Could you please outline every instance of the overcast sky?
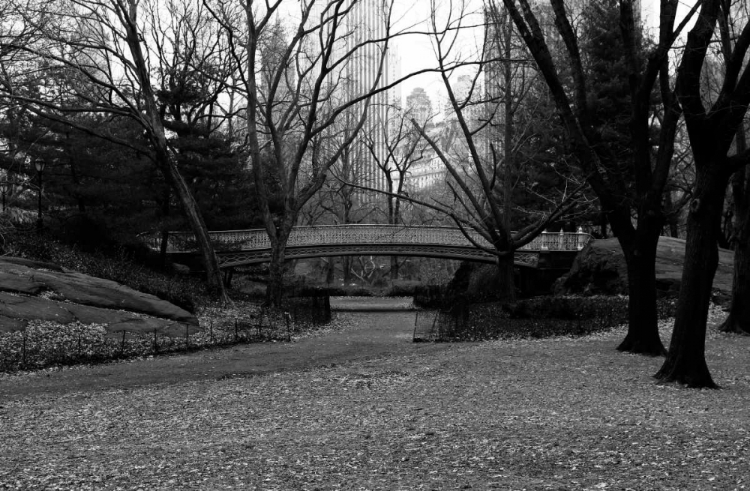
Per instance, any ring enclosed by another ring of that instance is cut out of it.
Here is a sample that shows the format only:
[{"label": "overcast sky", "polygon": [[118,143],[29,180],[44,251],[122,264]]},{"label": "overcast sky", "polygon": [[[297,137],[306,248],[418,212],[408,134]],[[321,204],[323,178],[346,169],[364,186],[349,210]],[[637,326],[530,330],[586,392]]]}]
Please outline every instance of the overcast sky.
[{"label": "overcast sky", "polygon": [[[428,37],[415,35],[399,39],[397,46],[401,61],[403,74],[435,65],[435,56],[434,49]],[[397,29],[417,25],[422,21],[427,29],[427,22],[430,16],[430,0],[397,0],[394,19],[398,19]],[[406,81],[402,86],[402,96],[404,100],[415,87],[423,87],[433,103],[433,110],[439,110],[446,96],[444,88],[439,76],[434,74],[417,76]],[[659,0],[642,0],[642,18],[647,29],[655,29],[658,23]],[[467,36],[462,45],[461,55],[465,57],[473,54],[481,40],[477,37],[482,34],[476,34],[472,36]],[[695,2],[691,0],[681,0],[679,13],[684,16]],[[481,7],[481,1],[477,0],[476,5]],[[479,9],[474,7],[475,13]],[[440,2],[445,5],[449,2]]]}]

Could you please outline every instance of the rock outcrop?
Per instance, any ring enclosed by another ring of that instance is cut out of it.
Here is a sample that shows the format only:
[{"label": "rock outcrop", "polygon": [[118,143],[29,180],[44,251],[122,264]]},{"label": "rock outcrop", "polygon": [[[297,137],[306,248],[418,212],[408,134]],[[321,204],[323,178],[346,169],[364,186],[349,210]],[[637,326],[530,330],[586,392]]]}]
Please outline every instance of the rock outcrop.
[{"label": "rock outcrop", "polygon": [[[569,273],[560,278],[555,285],[555,294],[613,295],[628,293],[627,282],[627,270],[623,252],[616,238],[591,241],[578,255]],[[685,251],[685,240],[667,237],[660,237],[657,250],[656,269],[657,292],[662,296],[678,297]],[[721,249],[719,256],[719,264],[714,281],[714,300],[722,304],[731,294],[733,267],[733,252]]]},{"label": "rock outcrop", "polygon": [[194,332],[199,323],[194,315],[168,302],[149,294],[142,293],[115,282],[68,270],[53,264],[18,258],[0,257],[0,332],[4,332],[22,329],[32,319],[58,322],[62,324],[79,321],[85,324],[95,323],[105,325],[108,331],[155,332],[164,335],[184,335],[186,327]]}]

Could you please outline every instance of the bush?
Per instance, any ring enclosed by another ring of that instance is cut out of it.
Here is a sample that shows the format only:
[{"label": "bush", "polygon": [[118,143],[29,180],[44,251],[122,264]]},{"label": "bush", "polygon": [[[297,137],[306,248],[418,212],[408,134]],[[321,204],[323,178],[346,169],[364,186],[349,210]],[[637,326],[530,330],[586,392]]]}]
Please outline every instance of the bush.
[{"label": "bush", "polygon": [[[309,299],[297,299],[297,305],[288,302],[284,309],[265,308],[251,303],[237,302],[230,308],[213,304],[202,308],[199,314],[201,328],[197,331],[186,327],[184,336],[171,337],[155,333],[136,333],[128,331],[108,332],[105,326],[97,324],[86,325],[79,322],[63,324],[47,321],[30,321],[24,329],[8,333],[0,333],[0,372],[16,372],[20,370],[38,370],[46,367],[105,362],[136,357],[143,357],[243,343],[278,341],[289,341],[293,334],[315,330],[331,320],[330,303],[321,305],[322,297],[317,301],[318,312],[311,312]],[[321,316],[319,312],[327,312],[327,317]]]},{"label": "bush", "polygon": [[[624,323],[628,321],[628,296],[590,296],[586,297],[556,296],[543,296],[518,301],[512,304],[504,305],[503,309],[509,317],[521,319],[590,319],[606,317],[618,323]],[[676,311],[676,301],[664,298],[657,300],[657,310],[660,318],[674,317]]]},{"label": "bush", "polygon": [[416,292],[420,285],[420,281],[410,280],[398,280],[394,281],[392,285],[386,294],[387,296],[396,297],[414,296]]},{"label": "bush", "polygon": [[[458,297],[442,305],[451,305],[452,309],[423,314],[421,321],[418,316],[415,338],[448,341],[474,341],[492,339],[521,338],[543,338],[557,336],[580,336],[608,330],[615,326],[628,323],[628,298],[623,296],[575,297],[560,297],[548,296],[524,300],[508,305],[502,305],[498,302],[466,305]],[[658,301],[659,318],[674,317],[676,307],[674,301],[663,299]]]}]

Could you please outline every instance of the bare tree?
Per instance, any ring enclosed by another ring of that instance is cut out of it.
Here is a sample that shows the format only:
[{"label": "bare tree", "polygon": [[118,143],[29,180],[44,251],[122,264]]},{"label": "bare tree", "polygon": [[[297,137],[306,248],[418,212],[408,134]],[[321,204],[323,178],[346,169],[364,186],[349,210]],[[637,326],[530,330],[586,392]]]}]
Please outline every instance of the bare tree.
[{"label": "bare tree", "polygon": [[[718,261],[718,241],[725,194],[731,176],[750,162],[750,151],[733,145],[745,117],[750,99],[750,70],[746,57],[750,41],[750,25],[746,18],[734,33],[729,29],[741,4],[734,5],[728,0],[703,0],[694,28],[689,33],[676,83],[676,91],[683,109],[693,154],[696,173],[695,186],[687,218],[687,239],[684,266],[676,319],[668,356],[656,377],[664,382],[675,382],[694,387],[715,387],[705,360],[705,339],[712,285]],[[702,92],[701,73],[710,46],[717,35],[725,52],[725,70],[720,91],[710,106],[705,105]]]},{"label": "bare tree", "polygon": [[[20,166],[24,159],[24,150],[19,143],[22,129],[27,124],[29,111],[25,105],[11,97],[3,97],[2,94],[13,95],[16,91],[15,78],[29,66],[35,64],[32,56],[22,48],[37,42],[40,34],[39,27],[24,21],[23,16],[18,14],[13,5],[4,3],[0,8],[0,113],[3,117],[0,121],[0,131],[4,137],[4,144],[0,152],[0,165],[5,171],[4,179],[6,183],[18,183],[14,175],[21,170]],[[16,186],[11,186],[8,190],[12,190]]]},{"label": "bare tree", "polygon": [[[456,119],[457,137],[452,146],[454,155],[450,155],[415,119],[413,124],[435,152],[448,172],[455,204],[441,203],[430,205],[447,213],[461,229],[474,229],[491,244],[492,248],[474,245],[496,256],[498,269],[498,293],[503,300],[512,300],[515,296],[513,277],[514,251],[532,240],[553,222],[568,212],[576,204],[572,199],[583,186],[578,186],[571,192],[566,192],[546,210],[539,213],[539,217],[516,233],[510,230],[512,206],[510,196],[512,189],[510,179],[517,142],[514,136],[514,108],[523,98],[524,89],[518,86],[512,65],[526,60],[509,46],[512,35],[510,23],[503,25],[502,18],[495,6],[489,5],[485,12],[486,33],[476,71],[467,81],[462,93],[458,93],[450,81],[456,64],[456,34],[466,27],[467,19],[465,5],[457,12],[448,12],[444,24],[440,24],[437,3],[432,2],[432,30],[440,77],[448,95],[449,102]],[[482,95],[480,79],[490,70],[494,70],[493,74],[504,78],[504,93],[497,94],[490,90]],[[491,124],[496,121],[495,113],[503,109],[503,139],[495,139]],[[489,114],[478,115],[488,108]],[[456,151],[460,148],[461,155],[456,158]]]},{"label": "bare tree", "polygon": [[[627,336],[617,349],[643,354],[660,355],[665,351],[658,334],[656,303],[655,265],[656,248],[664,220],[663,197],[674,150],[674,137],[681,109],[669,82],[668,54],[676,37],[694,13],[695,8],[680,25],[676,27],[677,2],[662,0],[658,41],[646,54],[645,59],[641,56],[632,0],[620,1],[620,23],[630,86],[632,159],[625,171],[597,148],[598,137],[593,126],[587,79],[577,37],[563,0],[550,0],[557,32],[566,49],[568,59],[555,61],[548,46],[548,41],[528,0],[502,0],[544,77],[572,140],[587,180],[599,199],[625,255],[628,273],[629,301],[629,327]],[[652,94],[657,82],[663,106],[656,156],[652,155]],[[568,92],[559,73],[560,63],[565,63],[572,80],[572,96]]]},{"label": "bare tree", "polygon": [[[217,260],[199,209],[187,183],[180,174],[173,151],[170,147],[154,89],[154,68],[151,64],[154,39],[148,35],[148,28],[139,16],[139,0],[79,0],[67,2],[52,2],[41,0],[24,4],[14,3],[17,12],[25,21],[43,33],[44,38],[41,42],[24,45],[22,49],[37,56],[40,61],[37,69],[70,78],[65,88],[72,91],[73,97],[60,100],[62,86],[43,93],[19,93],[6,90],[2,96],[33,105],[39,115],[64,123],[76,126],[75,119],[68,116],[80,113],[104,113],[131,118],[143,128],[146,144],[119,139],[116,135],[98,133],[96,128],[79,128],[149,155],[174,191],[195,236],[205,267],[209,285],[218,290],[223,299],[227,300]],[[154,26],[155,32],[169,31],[167,26]],[[153,13],[157,6],[147,3]]]},{"label": "bare tree", "polygon": [[[373,99],[387,89],[383,79],[392,36],[392,0],[338,0],[290,2],[232,2],[220,0],[203,0],[214,16],[222,24],[238,67],[238,78],[246,101],[247,139],[254,179],[265,225],[272,247],[267,302],[278,306],[283,294],[283,266],[287,241],[301,209],[323,185],[329,170],[353,145],[371,112]],[[347,114],[354,115],[345,135],[328,146],[316,146],[311,143],[335,130],[335,122]],[[283,34],[276,37],[275,50],[260,50],[282,12],[287,20]],[[372,30],[358,24],[357,16],[365,7],[379,18],[377,28]],[[374,76],[365,80],[355,75],[363,63],[368,64],[368,71]],[[261,67],[269,76],[260,77]],[[268,165],[261,165],[265,154]]]},{"label": "bare tree", "polygon": [[[750,306],[745,299],[750,298],[750,166],[746,166],[734,173],[730,182],[732,198],[733,230],[730,243],[734,251],[733,278],[732,294],[728,317],[719,328],[720,331],[750,334]],[[739,2],[734,2],[735,14],[734,18],[729,16],[731,4],[725,2],[718,18],[722,58],[725,65],[732,62],[732,52],[741,22],[747,23],[750,16],[749,8],[746,3],[743,10]],[[735,139],[735,154],[747,153],[747,124],[745,120],[739,124]]]},{"label": "bare tree", "polygon": [[[386,222],[391,225],[397,225],[403,222],[401,209],[406,191],[405,185],[410,171],[414,165],[426,158],[427,143],[413,127],[411,123],[412,112],[408,109],[404,112],[399,106],[389,105],[386,109],[386,116],[382,120],[385,152],[378,151],[375,140],[365,135],[365,144],[378,168],[385,178],[386,188],[392,192],[386,195]],[[398,279],[399,273],[399,261],[397,256],[391,256],[390,276],[392,280]]]}]

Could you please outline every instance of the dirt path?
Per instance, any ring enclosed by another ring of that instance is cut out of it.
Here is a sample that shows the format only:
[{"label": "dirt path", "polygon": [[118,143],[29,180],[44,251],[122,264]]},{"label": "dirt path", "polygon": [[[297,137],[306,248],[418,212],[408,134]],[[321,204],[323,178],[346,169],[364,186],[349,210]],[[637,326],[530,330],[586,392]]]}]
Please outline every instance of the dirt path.
[{"label": "dirt path", "polygon": [[385,302],[381,299],[364,306],[369,311],[355,312],[356,302],[348,301],[339,308],[349,311],[336,314],[344,317],[347,327],[341,330],[308,337],[289,343],[270,343],[243,345],[185,354],[91,366],[74,367],[56,371],[46,371],[0,378],[0,401],[45,394],[54,395],[76,392],[85,392],[118,388],[122,389],[155,384],[174,384],[188,381],[253,376],[290,370],[302,370],[360,360],[414,353],[427,353],[451,348],[450,344],[412,343],[412,336],[415,312],[389,309],[405,307],[403,301]]}]

